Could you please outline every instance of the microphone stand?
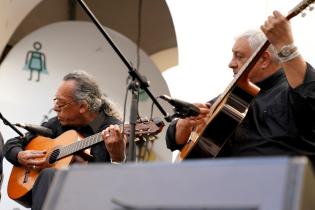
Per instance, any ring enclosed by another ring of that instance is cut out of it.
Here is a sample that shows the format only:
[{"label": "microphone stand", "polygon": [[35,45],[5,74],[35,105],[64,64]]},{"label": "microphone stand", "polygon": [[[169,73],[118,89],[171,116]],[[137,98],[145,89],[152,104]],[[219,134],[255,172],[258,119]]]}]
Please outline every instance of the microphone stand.
[{"label": "microphone stand", "polygon": [[162,107],[153,95],[148,89],[149,85],[147,81],[144,78],[135,68],[131,66],[130,61],[129,63],[118,48],[117,48],[112,40],[98,20],[91,11],[83,0],[77,0],[81,6],[102,34],[106,39],[111,46],[128,69],[128,74],[132,77],[132,81],[130,85],[129,84],[129,89],[131,89],[132,95],[132,100],[130,114],[130,133],[128,141],[129,143],[129,149],[128,154],[127,161],[135,161],[135,148],[134,144],[135,128],[137,118],[138,104],[138,91],[139,87],[144,90],[158,108],[163,115],[166,121],[170,122],[172,119],[166,111]]},{"label": "microphone stand", "polygon": [[135,128],[137,120],[138,104],[139,85],[138,82],[133,79],[129,84],[128,87],[132,94],[131,104],[130,115],[130,123],[129,121],[130,127],[130,132],[128,142],[129,142],[128,153],[127,161],[136,161],[136,151],[134,139],[135,139]]},{"label": "microphone stand", "polygon": [[5,118],[4,117],[1,113],[0,111],[0,117],[3,121],[4,124],[9,126],[10,127],[17,133],[18,133],[19,136],[24,137],[24,135],[12,124]]}]

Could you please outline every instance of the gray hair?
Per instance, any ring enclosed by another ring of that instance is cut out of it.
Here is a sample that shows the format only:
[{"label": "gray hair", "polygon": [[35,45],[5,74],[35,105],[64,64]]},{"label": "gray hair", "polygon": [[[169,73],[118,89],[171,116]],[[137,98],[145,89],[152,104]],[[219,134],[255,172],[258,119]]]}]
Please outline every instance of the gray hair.
[{"label": "gray hair", "polygon": [[[262,31],[258,30],[250,30],[246,31],[235,39],[243,38],[245,38],[248,40],[250,48],[254,51],[263,43],[267,40],[266,37]],[[271,55],[271,59],[276,63],[280,63],[277,53],[277,52],[273,45],[270,45],[267,49],[268,53],[269,51]]]},{"label": "gray hair", "polygon": [[98,85],[95,79],[90,75],[86,72],[81,70],[79,71],[75,71],[64,76],[63,80],[66,81],[72,80],[76,81],[76,86],[73,95],[75,100],[84,100],[86,101],[88,105],[89,111],[93,112],[97,112],[103,109],[107,115],[115,117],[119,119],[121,119],[121,117],[120,113],[112,101],[111,101],[102,94]]}]

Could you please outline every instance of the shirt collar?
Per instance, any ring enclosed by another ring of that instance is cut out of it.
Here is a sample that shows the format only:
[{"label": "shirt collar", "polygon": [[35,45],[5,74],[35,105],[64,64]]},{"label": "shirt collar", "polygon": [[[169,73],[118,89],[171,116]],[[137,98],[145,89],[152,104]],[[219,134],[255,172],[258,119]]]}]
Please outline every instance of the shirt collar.
[{"label": "shirt collar", "polygon": [[286,78],[283,70],[284,69],[280,69],[270,76],[262,81],[255,84],[262,90],[266,90],[271,88],[272,87],[280,81],[281,81]]},{"label": "shirt collar", "polygon": [[[63,132],[70,130],[75,130],[80,133],[82,134],[86,133],[86,132],[91,134],[100,132],[102,130],[102,126],[106,120],[107,116],[104,111],[100,111],[96,118],[93,121],[86,125],[81,127],[73,126],[68,126],[70,125],[62,126],[61,124],[61,128]],[[92,132],[94,133],[89,133]]]},{"label": "shirt collar", "polygon": [[99,132],[102,127],[103,124],[106,119],[106,116],[104,112],[102,111],[100,112],[99,113],[99,114],[93,121],[88,124],[88,125],[93,131],[93,132],[97,133],[95,132]]}]

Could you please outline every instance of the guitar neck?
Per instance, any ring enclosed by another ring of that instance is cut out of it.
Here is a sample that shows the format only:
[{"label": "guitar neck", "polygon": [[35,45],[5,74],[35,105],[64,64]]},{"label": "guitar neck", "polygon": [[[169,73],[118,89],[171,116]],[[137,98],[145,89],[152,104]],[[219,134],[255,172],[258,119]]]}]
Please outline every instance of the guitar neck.
[{"label": "guitar neck", "polygon": [[[56,160],[58,160],[70,155],[71,155],[77,152],[85,149],[91,147],[91,146],[100,142],[103,141],[102,134],[101,132],[95,134],[90,136],[83,139],[82,140],[78,139],[78,141],[61,148],[59,148],[57,149],[59,154]],[[122,129],[123,125],[119,125],[119,128]],[[125,134],[127,133],[125,132],[124,132]]]},{"label": "guitar neck", "polygon": [[54,151],[56,153],[57,151],[58,155],[56,159],[57,160],[61,159],[65,157],[73,154],[77,152],[85,149],[91,147],[91,146],[100,142],[104,140],[103,139],[101,135],[101,132],[100,132],[93,135],[83,139],[82,140],[78,139],[78,141],[74,143],[68,145],[64,147],[58,149]]},{"label": "guitar neck", "polygon": [[[85,138],[81,140],[77,137],[78,138],[76,142],[67,145],[62,147],[59,147],[53,150],[50,154],[49,159],[49,163],[52,163],[63,158],[90,147],[93,145],[103,141],[102,135],[101,132],[95,134]],[[164,125],[163,121],[159,118],[155,118],[151,120],[141,119],[139,119],[135,126],[135,137],[149,137],[149,136],[158,134],[163,129]],[[120,124],[122,125],[118,125],[121,131],[122,130],[124,134],[125,135],[129,135],[131,131],[131,126],[127,124]]]}]

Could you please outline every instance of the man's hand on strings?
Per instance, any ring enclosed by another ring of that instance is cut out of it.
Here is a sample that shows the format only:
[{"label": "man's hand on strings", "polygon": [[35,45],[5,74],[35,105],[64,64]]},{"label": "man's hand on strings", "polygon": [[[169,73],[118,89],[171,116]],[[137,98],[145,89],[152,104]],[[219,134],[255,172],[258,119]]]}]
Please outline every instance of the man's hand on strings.
[{"label": "man's hand on strings", "polygon": [[184,119],[179,119],[176,125],[176,141],[178,144],[182,144],[186,143],[193,129],[197,127],[197,126],[200,127],[204,126],[206,123],[208,118],[207,117],[210,112],[210,106],[209,104],[195,103],[194,105],[198,107],[200,109],[200,113],[198,116],[192,117],[188,117]]},{"label": "man's hand on strings", "polygon": [[125,158],[126,140],[125,136],[122,134],[120,129],[118,125],[111,125],[104,130],[103,129],[102,136],[103,138],[107,149],[110,155],[112,163],[113,162],[123,162]]}]

